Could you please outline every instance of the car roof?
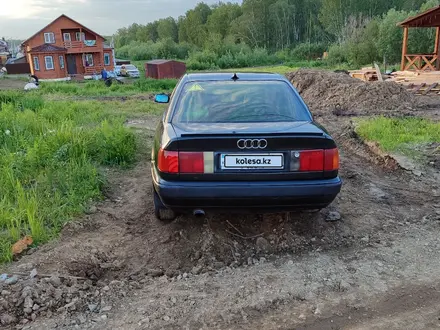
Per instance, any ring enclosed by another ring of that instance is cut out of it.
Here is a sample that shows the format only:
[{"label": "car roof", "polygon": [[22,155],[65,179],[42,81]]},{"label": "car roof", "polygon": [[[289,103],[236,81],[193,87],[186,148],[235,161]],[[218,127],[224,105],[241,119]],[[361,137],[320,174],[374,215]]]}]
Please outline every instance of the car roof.
[{"label": "car roof", "polygon": [[264,81],[268,81],[287,80],[284,76],[280,74],[264,72],[206,72],[202,73],[188,73],[182,78],[189,81],[226,81],[231,80],[234,74],[240,79],[245,80]]}]

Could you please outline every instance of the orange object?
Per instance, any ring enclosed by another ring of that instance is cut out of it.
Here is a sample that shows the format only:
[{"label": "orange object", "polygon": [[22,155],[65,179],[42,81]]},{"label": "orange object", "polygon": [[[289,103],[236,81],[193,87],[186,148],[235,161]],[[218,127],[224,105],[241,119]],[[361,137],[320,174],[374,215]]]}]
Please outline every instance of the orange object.
[{"label": "orange object", "polygon": [[33,240],[31,236],[30,235],[26,235],[23,239],[21,239],[15,243],[14,243],[12,247],[12,251],[13,255],[17,255],[22,253],[22,252],[28,248],[28,246],[32,244],[33,242]]}]

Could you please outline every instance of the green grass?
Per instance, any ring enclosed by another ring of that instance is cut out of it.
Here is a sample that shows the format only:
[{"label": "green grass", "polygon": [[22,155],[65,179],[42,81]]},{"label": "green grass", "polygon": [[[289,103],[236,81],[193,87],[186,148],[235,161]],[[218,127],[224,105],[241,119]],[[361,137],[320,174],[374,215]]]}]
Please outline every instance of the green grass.
[{"label": "green grass", "polygon": [[80,96],[128,96],[143,93],[149,93],[171,91],[175,86],[178,80],[172,79],[166,79],[160,80],[140,78],[123,84],[119,84],[115,82],[109,87],[106,87],[103,81],[87,81],[83,83],[71,82],[41,82],[39,92],[41,95],[50,94],[60,94]]},{"label": "green grass", "polygon": [[29,92],[0,91],[0,261],[11,261],[10,246],[25,234],[31,234],[36,244],[44,243],[57,235],[66,222],[85,211],[93,201],[100,197],[105,180],[99,169],[103,166],[127,167],[135,161],[137,146],[135,134],[123,125],[127,117],[146,113],[159,114],[164,110],[163,106],[147,101],[130,100],[125,102],[77,101],[68,100],[54,101],[44,98],[41,91]]},{"label": "green grass", "polygon": [[409,156],[415,156],[417,147],[424,144],[434,142],[440,142],[440,122],[436,122],[420,118],[392,118],[379,117],[360,121],[356,130],[360,137],[366,140],[373,141],[377,141],[383,150],[389,152],[399,152]]},{"label": "green grass", "polygon": [[29,74],[6,74],[2,76],[1,75],[0,79],[17,80],[22,81],[26,81],[26,83],[29,79]]}]

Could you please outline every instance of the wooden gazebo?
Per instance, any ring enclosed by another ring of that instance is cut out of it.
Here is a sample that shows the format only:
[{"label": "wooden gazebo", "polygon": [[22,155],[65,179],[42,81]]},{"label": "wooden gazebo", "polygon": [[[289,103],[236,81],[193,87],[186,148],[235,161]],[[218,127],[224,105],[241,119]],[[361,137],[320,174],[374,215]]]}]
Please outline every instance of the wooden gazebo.
[{"label": "wooden gazebo", "polygon": [[[398,24],[398,26],[403,27],[404,31],[402,52],[401,71],[409,70],[424,71],[436,71],[440,70],[440,53],[439,48],[440,26],[440,6],[437,6],[422,13],[416,16],[408,18],[408,19]],[[430,54],[407,54],[408,36],[409,28],[433,28],[436,27],[436,35],[434,48],[434,52]]]}]

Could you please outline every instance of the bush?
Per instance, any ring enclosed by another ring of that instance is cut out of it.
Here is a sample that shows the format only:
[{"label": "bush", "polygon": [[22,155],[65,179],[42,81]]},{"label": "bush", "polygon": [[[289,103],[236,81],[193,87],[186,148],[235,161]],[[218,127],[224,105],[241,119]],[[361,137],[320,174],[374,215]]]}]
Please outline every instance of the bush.
[{"label": "bush", "polygon": [[234,68],[239,66],[238,62],[233,55],[229,52],[228,53],[220,57],[217,61],[218,66],[223,69],[230,68]]},{"label": "bush", "polygon": [[328,63],[331,65],[336,65],[349,62],[348,61],[348,56],[347,58],[348,53],[348,49],[347,49],[346,45],[340,45],[334,44],[336,45],[332,45],[329,49],[328,56]]},{"label": "bush", "polygon": [[178,59],[183,60],[187,59],[189,55],[192,48],[190,44],[185,42],[184,43],[180,43],[176,44],[174,52],[175,52],[175,58]]},{"label": "bush", "polygon": [[240,53],[249,54],[252,52],[252,48],[246,44],[244,43],[238,43],[229,42],[226,40],[222,45],[220,54],[223,55],[229,52],[230,53],[235,56],[236,55]]},{"label": "bush", "polygon": [[347,55],[349,63],[354,65],[358,67],[363,65],[372,64],[374,61],[379,60],[378,52],[376,46],[376,42],[378,38],[379,32],[379,23],[375,20],[371,20],[365,28],[358,28],[355,32],[351,38],[347,43],[346,48],[348,53]]},{"label": "bush", "polygon": [[322,43],[303,43],[298,45],[292,50],[291,54],[291,58],[294,60],[315,60],[319,58],[322,58],[323,53],[326,51],[326,45]]},{"label": "bush", "polygon": [[175,43],[172,39],[164,39],[155,43],[151,41],[145,42],[132,42],[128,45],[121,47],[116,50],[116,56],[122,58],[126,58],[130,59],[134,61],[146,60],[150,60],[159,58],[170,59],[186,59],[191,49],[190,45],[186,43],[179,44]]},{"label": "bush", "polygon": [[218,58],[217,54],[212,51],[206,50],[204,51],[196,51],[191,53],[188,59],[187,64],[187,68],[190,70],[209,70],[213,69],[218,68],[217,63]]},{"label": "bush", "polygon": [[275,55],[280,61],[287,62],[292,60],[292,58],[291,53],[289,49],[285,49],[276,52]]},{"label": "bush", "polygon": [[[231,68],[236,68],[267,65],[279,63],[280,61],[276,55],[268,54],[267,50],[263,48],[255,48],[253,51],[248,48],[244,47],[237,53],[233,53],[232,51],[228,51],[224,54],[220,56],[212,51],[192,52],[187,62],[187,66],[189,70],[212,70],[220,68],[224,69]],[[234,49],[238,51],[238,48]]]}]

